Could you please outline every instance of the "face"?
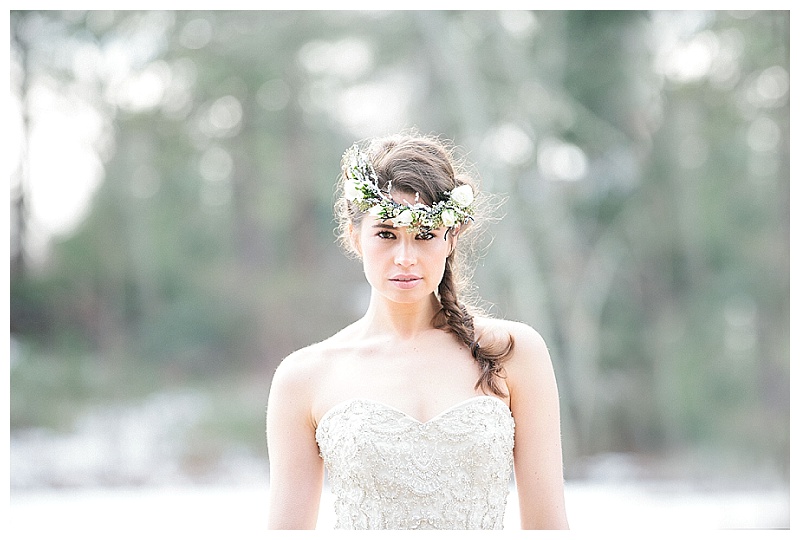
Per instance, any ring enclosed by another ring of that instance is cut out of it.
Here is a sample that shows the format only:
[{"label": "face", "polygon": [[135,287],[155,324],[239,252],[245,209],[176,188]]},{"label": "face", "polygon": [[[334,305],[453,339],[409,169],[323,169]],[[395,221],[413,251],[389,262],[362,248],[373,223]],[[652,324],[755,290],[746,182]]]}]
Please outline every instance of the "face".
[{"label": "face", "polygon": [[375,291],[392,301],[400,303],[416,302],[427,298],[437,289],[444,273],[446,259],[454,246],[455,238],[452,232],[445,237],[446,228],[423,231],[408,232],[406,227],[395,228],[390,221],[384,222],[372,216],[365,216],[358,230],[353,233],[357,235],[357,246],[362,259],[365,275]]}]

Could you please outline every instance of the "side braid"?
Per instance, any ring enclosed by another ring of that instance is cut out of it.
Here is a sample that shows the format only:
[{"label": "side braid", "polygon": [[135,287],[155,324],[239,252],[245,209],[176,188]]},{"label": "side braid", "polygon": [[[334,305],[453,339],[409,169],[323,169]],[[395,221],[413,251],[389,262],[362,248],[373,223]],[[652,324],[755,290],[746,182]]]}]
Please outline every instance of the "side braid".
[{"label": "side braid", "polygon": [[441,314],[444,318],[444,322],[441,326],[453,334],[468,347],[481,369],[481,374],[474,388],[487,389],[496,395],[506,397],[507,395],[499,385],[497,379],[502,377],[502,361],[513,352],[514,342],[513,337],[509,335],[507,343],[479,344],[475,338],[474,319],[466,307],[458,301],[455,276],[452,267],[454,263],[455,251],[447,258],[442,280],[438,288],[440,300],[442,306]]}]

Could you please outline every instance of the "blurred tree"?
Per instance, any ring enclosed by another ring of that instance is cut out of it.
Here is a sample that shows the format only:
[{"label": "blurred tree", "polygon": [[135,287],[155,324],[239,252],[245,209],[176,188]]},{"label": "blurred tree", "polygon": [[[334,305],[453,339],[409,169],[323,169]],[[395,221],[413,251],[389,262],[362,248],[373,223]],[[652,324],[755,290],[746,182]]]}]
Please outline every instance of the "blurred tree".
[{"label": "blurred tree", "polygon": [[[508,197],[493,242],[475,276],[483,296],[497,305],[498,314],[532,323],[550,344],[562,393],[568,473],[581,457],[604,452],[668,452],[709,448],[788,469],[788,13],[764,12],[229,11],[12,12],[12,71],[24,119],[32,90],[44,87],[91,105],[107,122],[108,137],[97,143],[105,173],[86,217],[74,230],[55,239],[47,262],[36,272],[20,272],[20,249],[12,251],[11,326],[14,336],[60,353],[77,342],[116,374],[120,389],[131,374],[150,380],[148,388],[206,378],[261,376],[265,389],[274,367],[287,352],[325,337],[360,315],[366,298],[359,264],[343,256],[334,243],[331,203],[341,152],[355,139],[415,126],[421,131],[445,134],[465,149],[488,190]],[[24,246],[27,213],[23,178],[12,195],[12,232]]]}]

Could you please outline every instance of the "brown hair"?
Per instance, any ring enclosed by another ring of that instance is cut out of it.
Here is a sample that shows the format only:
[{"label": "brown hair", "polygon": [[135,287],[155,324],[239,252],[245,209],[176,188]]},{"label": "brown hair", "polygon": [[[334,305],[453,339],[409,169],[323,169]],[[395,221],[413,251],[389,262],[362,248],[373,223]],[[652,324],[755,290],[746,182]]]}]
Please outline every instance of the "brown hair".
[{"label": "brown hair", "polygon": [[[461,185],[470,185],[476,194],[474,222],[461,226],[456,249],[447,257],[443,276],[438,288],[438,297],[442,307],[434,319],[434,325],[454,334],[468,348],[482,370],[476,386],[505,398],[506,394],[498,383],[498,378],[503,378],[502,362],[513,352],[514,340],[510,334],[506,340],[486,337],[491,342],[477,343],[472,312],[478,309],[474,307],[468,308],[459,298],[470,292],[470,271],[458,254],[471,251],[478,236],[478,230],[487,221],[480,216],[488,207],[488,197],[478,192],[476,183],[466,171],[466,167],[455,159],[453,146],[435,137],[410,133],[375,139],[363,146],[378,177],[379,188],[386,191],[390,183],[392,190],[397,192],[418,193],[421,201],[429,205],[443,199],[443,194]],[[345,199],[343,190],[344,174],[339,177],[335,207],[340,242],[349,253],[358,256],[357,251],[351,243],[350,227],[359,227],[365,213]]]}]

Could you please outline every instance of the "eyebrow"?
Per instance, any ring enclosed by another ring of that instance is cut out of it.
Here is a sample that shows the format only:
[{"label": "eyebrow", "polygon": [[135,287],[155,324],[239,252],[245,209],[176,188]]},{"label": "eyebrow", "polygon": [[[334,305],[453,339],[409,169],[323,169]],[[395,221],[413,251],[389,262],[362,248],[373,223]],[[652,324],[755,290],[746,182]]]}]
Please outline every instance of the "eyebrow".
[{"label": "eyebrow", "polygon": [[390,229],[392,230],[396,228],[392,225],[384,223],[377,223],[372,226],[372,228],[377,229]]}]

